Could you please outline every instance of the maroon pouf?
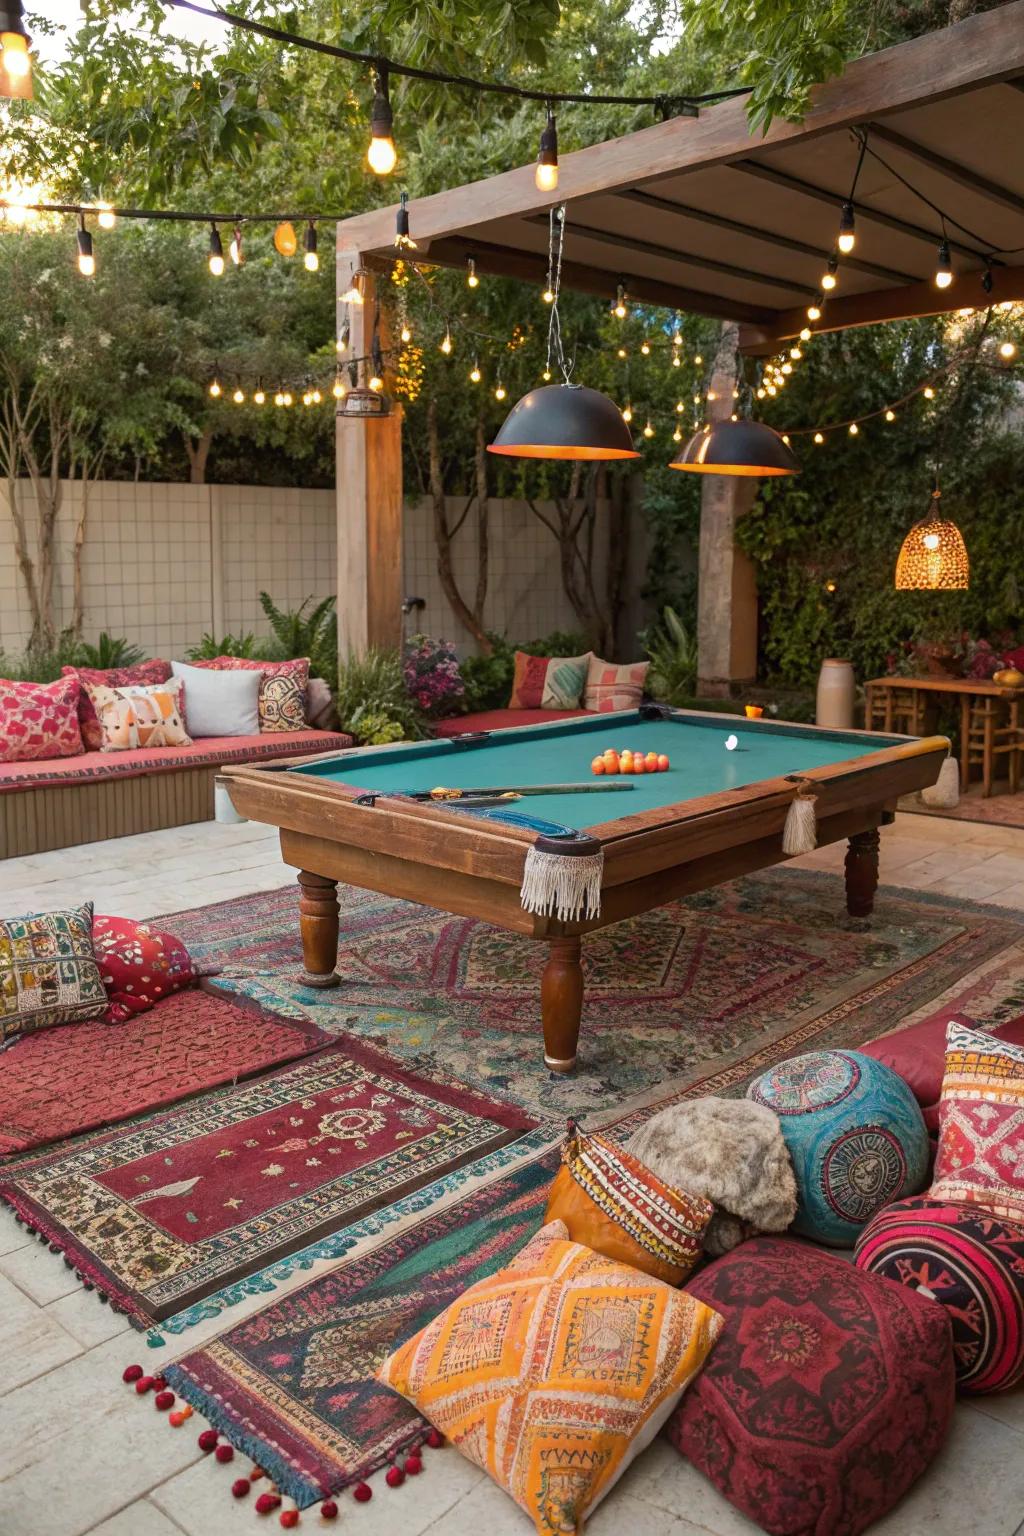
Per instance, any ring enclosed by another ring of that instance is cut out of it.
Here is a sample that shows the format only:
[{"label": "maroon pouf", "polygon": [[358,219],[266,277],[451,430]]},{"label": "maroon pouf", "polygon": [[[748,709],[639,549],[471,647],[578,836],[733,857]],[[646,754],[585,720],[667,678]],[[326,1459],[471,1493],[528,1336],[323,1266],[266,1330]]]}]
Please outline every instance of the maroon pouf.
[{"label": "maroon pouf", "polygon": [[950,1326],[944,1309],[919,1295],[860,1272],[843,1259],[792,1239],[762,1238],[744,1244],[697,1275],[686,1289],[722,1314],[727,1324],[710,1358],[668,1424],[668,1436],[729,1501],[773,1536],[857,1536],[893,1506],[934,1459],[948,1431],[954,1404],[954,1370]]}]

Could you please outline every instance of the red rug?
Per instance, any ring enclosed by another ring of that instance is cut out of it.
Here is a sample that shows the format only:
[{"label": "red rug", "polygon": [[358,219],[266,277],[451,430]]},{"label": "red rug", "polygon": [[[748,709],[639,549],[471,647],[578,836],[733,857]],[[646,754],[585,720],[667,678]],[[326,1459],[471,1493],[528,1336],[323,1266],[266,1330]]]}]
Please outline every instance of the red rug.
[{"label": "red rug", "polygon": [[143,1325],[158,1321],[323,1235],[362,1217],[503,1146],[537,1123],[522,1111],[404,1070],[371,1047],[346,1041],[268,1076],[199,1098],[110,1133],[22,1162],[0,1184],[0,1196],[119,1308]]},{"label": "red rug", "polygon": [[0,1156],[8,1156],[166,1106],[196,1093],[299,1058],[329,1043],[329,1037],[310,1021],[282,1017],[234,994],[231,998],[204,985],[170,996],[149,1011],[116,1026],[93,1021],[44,1029],[10,1046],[0,1058]]}]

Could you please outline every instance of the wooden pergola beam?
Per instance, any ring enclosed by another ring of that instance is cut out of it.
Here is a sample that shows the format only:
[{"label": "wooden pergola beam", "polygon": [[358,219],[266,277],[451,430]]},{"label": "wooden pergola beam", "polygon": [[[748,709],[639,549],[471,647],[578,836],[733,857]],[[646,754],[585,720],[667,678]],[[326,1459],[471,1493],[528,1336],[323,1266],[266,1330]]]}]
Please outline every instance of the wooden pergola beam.
[{"label": "wooden pergola beam", "polygon": [[[919,318],[948,313],[959,308],[984,308],[1001,301],[1024,301],[1024,267],[993,267],[993,291],[988,295],[982,286],[982,273],[977,271],[959,275],[949,289],[940,290],[930,281],[869,293],[829,299],[823,309],[821,319],[812,326],[815,334],[838,331],[887,321]],[[776,315],[765,327],[740,326],[739,349],[749,355],[768,355],[777,350],[779,343],[794,338],[808,322],[804,308],[794,308]]]},{"label": "wooden pergola beam", "polygon": [[944,177],[965,188],[1020,215],[1024,213],[1024,198],[981,174],[917,142],[881,123],[871,123],[869,127],[871,136],[915,158],[922,164],[941,173]]},{"label": "wooden pergola beam", "polygon": [[[956,26],[956,46],[951,46],[948,31],[931,33],[850,63],[841,75],[815,89],[805,118],[798,124],[775,118],[761,139],[752,139],[743,98],[735,98],[704,110],[697,118],[674,118],[626,136],[561,156],[558,196],[537,191],[532,166],[520,167],[490,178],[416,200],[412,210],[415,239],[421,241],[467,231],[484,222],[543,213],[556,204],[649,184],[663,177],[740,160],[773,147],[793,146],[817,137],[975,89],[1024,76],[1024,0],[1013,0],[1008,4],[971,17]],[[338,225],[338,247],[381,253],[393,246],[395,207],[359,215]]]}]

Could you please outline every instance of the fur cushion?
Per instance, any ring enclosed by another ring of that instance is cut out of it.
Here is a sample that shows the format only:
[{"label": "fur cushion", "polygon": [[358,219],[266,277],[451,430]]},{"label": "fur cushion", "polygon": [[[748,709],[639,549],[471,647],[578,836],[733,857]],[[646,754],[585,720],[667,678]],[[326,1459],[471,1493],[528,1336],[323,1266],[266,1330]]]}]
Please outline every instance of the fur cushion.
[{"label": "fur cushion", "polygon": [[711,1200],[717,1208],[705,1235],[704,1250],[713,1255],[723,1255],[753,1233],[784,1231],[795,1217],[797,1200],[795,1179],[778,1118],[771,1110],[749,1101],[706,1097],[668,1107],[648,1121],[631,1139],[626,1148],[672,1186]]}]

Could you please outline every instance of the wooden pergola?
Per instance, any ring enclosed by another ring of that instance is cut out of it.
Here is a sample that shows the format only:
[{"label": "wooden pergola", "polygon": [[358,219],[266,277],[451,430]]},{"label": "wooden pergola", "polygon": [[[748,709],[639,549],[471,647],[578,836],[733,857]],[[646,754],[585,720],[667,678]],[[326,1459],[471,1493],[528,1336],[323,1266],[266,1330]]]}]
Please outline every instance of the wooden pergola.
[{"label": "wooden pergola", "polygon": [[[548,209],[567,203],[564,286],[611,299],[620,280],[637,300],[735,322],[740,350],[763,356],[800,332],[830,253],[866,131],[869,141],[854,196],[857,246],[841,263],[840,284],[814,328],[817,333],[1024,298],[1024,0],[1014,2],[850,64],[842,75],[815,90],[807,116],[798,124],[775,120],[763,136],[750,134],[742,97],[562,157],[557,194],[538,192],[530,165],[415,201],[409,208],[420,258],[460,269],[472,255],[480,275],[499,274],[542,285],[547,272]],[[342,644],[393,642],[399,631],[401,540],[401,422],[395,416],[371,422],[338,421],[339,602]],[[712,681],[744,676],[742,613],[752,599],[737,556],[722,563],[723,545],[754,488],[713,476],[705,482],[701,581],[720,590],[703,622],[702,650],[728,629],[732,639],[701,673]],[[338,294],[343,294],[360,266],[371,274],[394,255],[395,207],[345,220],[337,225]],[[956,280],[944,290],[933,281],[942,228],[943,211]],[[353,308],[352,350],[363,351],[373,303]],[[703,540],[717,529],[717,552],[705,571]]]}]

